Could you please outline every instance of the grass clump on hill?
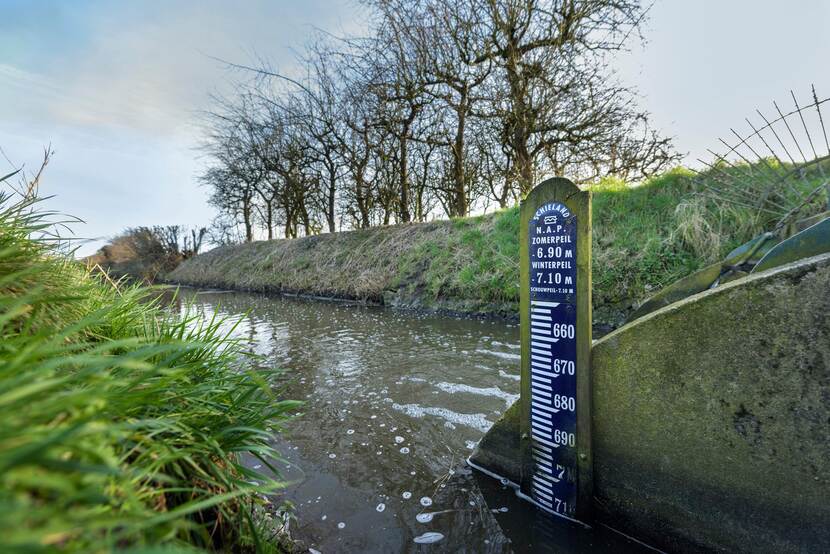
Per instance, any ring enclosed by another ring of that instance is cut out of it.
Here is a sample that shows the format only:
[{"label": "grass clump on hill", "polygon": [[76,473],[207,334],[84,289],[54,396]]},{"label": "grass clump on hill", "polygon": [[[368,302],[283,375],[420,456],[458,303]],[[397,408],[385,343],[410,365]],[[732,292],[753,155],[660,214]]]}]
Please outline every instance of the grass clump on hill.
[{"label": "grass clump on hill", "polygon": [[0,551],[37,551],[107,552],[115,549],[174,548],[243,551],[269,549],[261,538],[263,525],[251,512],[263,510],[263,494],[278,489],[279,483],[241,465],[240,454],[252,454],[273,470],[270,426],[278,426],[296,404],[276,398],[265,374],[244,370],[242,345],[220,332],[220,322],[172,314],[147,298],[147,289],[120,287],[86,271],[81,265],[59,254],[47,238],[33,238],[49,228],[30,201],[15,202],[9,195],[0,195],[0,472]]},{"label": "grass clump on hill", "polygon": [[[365,299],[414,307],[441,308],[467,312],[517,314],[519,293],[519,211],[516,207],[481,216],[368,229],[287,240],[263,241],[219,248],[186,261],[167,277],[172,281],[192,285],[280,292],[301,292],[318,295]],[[681,167],[633,186],[617,179],[607,179],[593,187],[593,299],[596,321],[612,327],[621,323],[629,310],[662,287],[724,257],[728,252],[762,232],[769,224],[761,212],[700,193],[707,179],[717,179],[717,175],[697,176]],[[746,185],[757,186],[761,196],[764,182]]]}]

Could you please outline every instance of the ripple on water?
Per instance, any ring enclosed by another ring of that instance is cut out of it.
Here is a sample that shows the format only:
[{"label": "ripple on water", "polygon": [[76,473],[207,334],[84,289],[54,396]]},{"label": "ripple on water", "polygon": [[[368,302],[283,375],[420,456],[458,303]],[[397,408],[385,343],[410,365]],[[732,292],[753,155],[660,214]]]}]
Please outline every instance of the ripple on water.
[{"label": "ripple on water", "polygon": [[503,352],[485,349],[477,349],[476,352],[482,354],[486,354],[509,360],[520,360],[521,358],[520,354],[513,353],[509,352]]},{"label": "ripple on water", "polygon": [[[310,535],[328,536],[346,551],[359,524],[344,533],[347,523],[336,516],[370,510],[372,500],[376,501],[376,522],[389,518],[386,527],[359,539],[369,551],[382,551],[390,535],[400,541],[400,529],[410,526],[414,515],[421,511],[415,528],[403,535],[436,551],[453,551],[463,545],[469,532],[466,524],[456,527],[457,519],[435,515],[447,506],[466,512],[476,509],[469,494],[460,494],[452,483],[441,492],[441,504],[428,497],[423,507],[415,493],[433,492],[433,458],[439,455],[435,443],[446,436],[456,454],[467,455],[479,433],[486,431],[495,419],[490,411],[503,408],[504,394],[515,390],[519,381],[500,375],[514,373],[515,357],[505,353],[519,353],[509,338],[519,333],[515,330],[487,329],[487,324],[458,324],[459,329],[429,320],[410,324],[409,318],[361,309],[343,308],[283,309],[283,301],[267,300],[261,303],[277,305],[264,321],[258,321],[256,341],[273,347],[267,354],[274,358],[274,365],[289,366],[301,375],[301,385],[296,387],[296,397],[309,396],[307,425],[299,428],[309,435],[328,438],[315,444],[300,442],[301,448],[286,437],[285,450],[302,451],[308,467],[322,474],[338,478],[326,481],[326,498],[342,496],[346,503],[329,522],[320,499],[310,516]],[[375,494],[346,496],[348,479],[342,477],[357,469]],[[469,374],[448,375],[445,368],[460,356],[469,365]],[[433,347],[440,341],[446,345],[433,353],[414,350],[412,344]],[[296,348],[291,343],[296,336],[307,342],[307,348]],[[304,488],[297,493],[304,506],[311,497]],[[394,448],[410,448],[409,455],[394,456]],[[359,423],[361,437],[354,437],[358,428],[348,428],[344,422]],[[483,526],[481,532],[492,538],[500,533]],[[401,372],[386,372],[390,364],[400,364]],[[386,348],[366,350],[365,344],[384,344]],[[462,516],[461,520],[475,519],[476,533],[481,525],[480,518]],[[289,317],[292,325],[281,325],[280,318]],[[415,490],[400,491],[401,485]],[[490,349],[483,354],[475,349]]]},{"label": "ripple on water", "polygon": [[491,427],[492,423],[482,413],[468,414],[459,413],[445,408],[437,407],[422,406],[418,404],[401,404],[393,403],[392,408],[414,418],[422,418],[427,415],[435,416],[450,422],[470,427],[484,433]]},{"label": "ripple on water", "polygon": [[466,393],[484,396],[495,397],[502,399],[509,406],[515,402],[520,397],[518,395],[507,393],[496,387],[474,387],[466,384],[443,382],[435,383],[436,387],[451,394],[460,393]]},{"label": "ripple on water", "polygon": [[507,343],[494,340],[493,340],[489,343],[493,346],[503,346],[513,350],[519,350],[520,348],[520,344],[512,343]]}]

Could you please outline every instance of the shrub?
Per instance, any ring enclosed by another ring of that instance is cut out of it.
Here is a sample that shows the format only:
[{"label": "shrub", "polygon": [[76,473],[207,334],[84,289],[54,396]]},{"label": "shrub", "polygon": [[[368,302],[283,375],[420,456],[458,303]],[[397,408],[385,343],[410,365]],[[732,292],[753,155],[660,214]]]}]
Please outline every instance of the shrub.
[{"label": "shrub", "polygon": [[223,322],[175,314],[161,306],[148,289],[120,286],[60,255],[48,236],[35,237],[48,227],[32,200],[16,201],[0,193],[0,472],[0,551],[53,551],[103,552],[122,547],[189,547],[242,550],[263,546],[252,510],[265,504],[262,495],[280,488],[279,481],[245,467],[239,459],[243,453],[256,457],[275,476],[273,461],[277,456],[270,445],[271,435],[297,403],[278,399],[270,386],[268,374],[245,369],[243,345],[220,331]]}]

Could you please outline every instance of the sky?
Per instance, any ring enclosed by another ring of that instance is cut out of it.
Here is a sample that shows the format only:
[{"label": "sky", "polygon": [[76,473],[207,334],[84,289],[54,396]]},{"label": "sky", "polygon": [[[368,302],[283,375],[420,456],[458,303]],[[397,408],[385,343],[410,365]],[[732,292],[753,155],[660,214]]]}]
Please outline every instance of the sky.
[{"label": "sky", "polygon": [[[40,188],[42,195],[53,195],[48,207],[85,221],[72,227],[78,237],[94,239],[80,247],[79,255],[91,254],[106,239],[129,227],[160,224],[208,225],[214,214],[197,179],[205,163],[198,149],[201,138],[200,112],[211,107],[210,95],[228,93],[234,80],[241,77],[215,58],[246,64],[261,56],[282,72],[296,66],[295,57],[316,27],[340,35],[361,31],[365,14],[355,0],[195,0],[127,2],[91,0],[59,1],[31,0],[0,0],[0,150],[0,175],[23,164],[28,172],[37,170],[45,145],[55,150]],[[830,96],[830,44],[825,33],[830,24],[830,2],[818,0],[655,0],[644,28],[645,42],[636,41],[614,61],[623,83],[636,86],[656,128],[673,138],[679,151],[688,154],[685,163],[694,166],[697,158],[709,159],[706,148],[717,149],[717,137],[727,137],[730,127],[747,128],[744,118],[788,99],[790,89],[805,100],[813,83],[821,96]]]}]

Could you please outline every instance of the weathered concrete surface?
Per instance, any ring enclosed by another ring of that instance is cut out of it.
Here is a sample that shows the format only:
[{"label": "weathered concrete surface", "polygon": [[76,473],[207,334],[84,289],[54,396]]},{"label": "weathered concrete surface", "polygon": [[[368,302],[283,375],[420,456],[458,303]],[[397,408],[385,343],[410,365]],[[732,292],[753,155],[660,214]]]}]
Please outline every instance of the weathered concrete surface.
[{"label": "weathered concrete surface", "polygon": [[[744,278],[663,308],[611,333],[596,343],[592,351],[595,508],[599,517],[669,551],[777,552],[830,552],[830,255],[822,255]],[[509,418],[496,425],[472,459],[487,468],[486,459],[509,458],[512,440],[499,441],[496,437],[509,435],[513,427]],[[481,451],[503,448],[498,455]],[[502,472],[514,481],[518,476]]]},{"label": "weathered concrete surface", "polygon": [[517,400],[511,406],[491,428],[478,444],[470,459],[477,465],[485,468],[516,483],[520,482],[521,468],[520,439],[521,427],[520,423],[521,403]]},{"label": "weathered concrete surface", "polygon": [[765,271],[797,260],[830,252],[830,218],[826,218],[789,238],[771,249],[758,263],[753,272]]},{"label": "weathered concrete surface", "polygon": [[723,262],[717,262],[685,277],[680,279],[664,288],[641,304],[629,317],[629,321],[633,321],[647,314],[697,293],[701,292],[707,289],[716,281],[723,271]]}]

